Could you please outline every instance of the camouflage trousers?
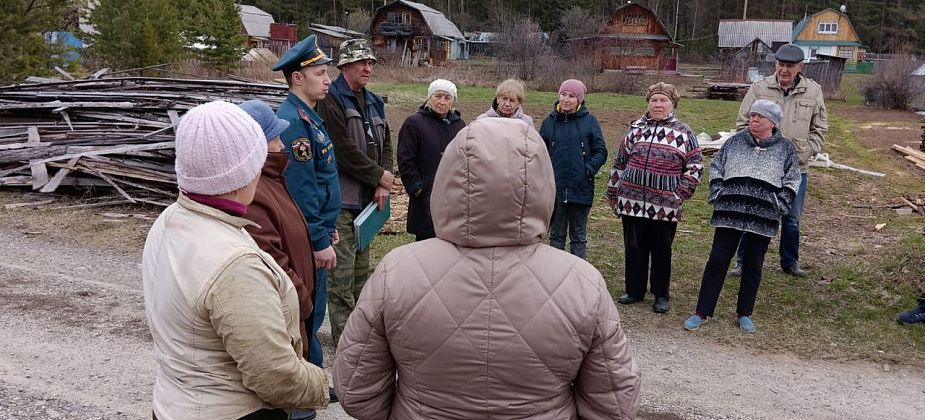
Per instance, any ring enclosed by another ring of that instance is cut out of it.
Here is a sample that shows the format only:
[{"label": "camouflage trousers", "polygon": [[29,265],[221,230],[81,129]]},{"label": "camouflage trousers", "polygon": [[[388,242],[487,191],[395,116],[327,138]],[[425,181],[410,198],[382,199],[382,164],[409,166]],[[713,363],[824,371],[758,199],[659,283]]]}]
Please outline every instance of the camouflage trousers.
[{"label": "camouflage trousers", "polygon": [[329,271],[328,286],[328,307],[332,338],[336,348],[340,337],[346,325],[348,318],[355,307],[360,294],[369,276],[370,255],[369,248],[361,252],[357,250],[357,241],[354,234],[353,222],[357,214],[350,210],[342,210],[338,216],[336,225],[340,240],[334,247],[337,259],[337,267]]}]

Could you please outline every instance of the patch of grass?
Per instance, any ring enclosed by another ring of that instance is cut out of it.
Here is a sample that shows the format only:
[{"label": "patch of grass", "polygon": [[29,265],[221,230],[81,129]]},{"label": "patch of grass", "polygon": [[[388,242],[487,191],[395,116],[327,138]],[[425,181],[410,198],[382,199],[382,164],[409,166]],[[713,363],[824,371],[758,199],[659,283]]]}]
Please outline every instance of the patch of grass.
[{"label": "patch of grass", "polygon": [[[758,334],[745,336],[733,322],[738,279],[728,278],[716,310],[717,320],[698,333],[718,343],[817,358],[858,359],[925,366],[925,328],[898,326],[894,320],[897,313],[915,306],[916,278],[925,279],[925,241],[920,217],[898,216],[890,210],[855,209],[851,205],[875,196],[883,203],[898,195],[921,192],[921,179],[894,164],[882,152],[868,151],[855,134],[856,124],[839,112],[858,102],[858,96],[849,94],[846,102],[831,101],[830,128],[824,148],[839,163],[889,173],[887,180],[846,171],[814,168],[811,173],[802,254],[813,274],[807,279],[795,279],[780,272],[777,238],[770,245],[755,310]],[[649,303],[619,307],[627,329],[654,334],[684,334],[681,325],[695,307],[704,265],[709,254],[714,230],[709,223],[713,208],[706,203],[708,189],[705,182],[685,205],[683,221],[679,224],[674,247],[672,282],[672,310],[663,316],[653,315]],[[613,297],[623,294],[624,251],[621,224],[602,198],[609,173],[609,161],[596,176],[596,201],[589,218],[588,260],[602,272]],[[642,97],[593,92],[586,100],[604,128],[612,160],[617,139],[628,121],[614,121],[613,116],[641,115],[646,106]],[[677,113],[696,133],[734,129],[739,102],[687,99],[681,100]],[[394,97],[415,99],[397,107],[400,115],[423,102],[426,86],[381,84],[373,89]],[[461,87],[458,106],[467,110],[481,110],[494,96],[494,89]],[[529,91],[525,97],[538,126],[545,113],[534,112],[548,108],[556,99],[556,93]],[[385,254],[392,247],[412,241],[410,235],[382,237],[374,244],[374,258]],[[868,233],[876,222],[888,225],[877,233]]]}]

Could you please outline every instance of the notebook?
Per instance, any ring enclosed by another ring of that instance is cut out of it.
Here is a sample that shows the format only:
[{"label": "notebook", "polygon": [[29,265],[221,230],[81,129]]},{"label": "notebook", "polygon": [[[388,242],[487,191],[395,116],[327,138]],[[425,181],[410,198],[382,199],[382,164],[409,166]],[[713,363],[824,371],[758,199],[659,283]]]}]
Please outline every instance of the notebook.
[{"label": "notebook", "polygon": [[361,251],[367,249],[375,236],[379,233],[383,226],[390,216],[390,198],[387,198],[382,210],[378,210],[378,206],[375,201],[371,202],[354,220],[354,234],[357,241],[357,248]]}]

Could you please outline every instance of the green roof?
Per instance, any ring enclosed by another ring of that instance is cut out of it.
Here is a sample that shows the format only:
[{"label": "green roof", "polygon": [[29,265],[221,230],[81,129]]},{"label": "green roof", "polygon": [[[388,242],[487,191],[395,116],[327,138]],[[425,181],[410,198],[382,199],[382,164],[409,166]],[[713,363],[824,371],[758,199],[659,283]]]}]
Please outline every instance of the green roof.
[{"label": "green roof", "polygon": [[856,41],[829,41],[807,40],[796,40],[792,43],[799,46],[854,46],[868,48],[860,43]]}]

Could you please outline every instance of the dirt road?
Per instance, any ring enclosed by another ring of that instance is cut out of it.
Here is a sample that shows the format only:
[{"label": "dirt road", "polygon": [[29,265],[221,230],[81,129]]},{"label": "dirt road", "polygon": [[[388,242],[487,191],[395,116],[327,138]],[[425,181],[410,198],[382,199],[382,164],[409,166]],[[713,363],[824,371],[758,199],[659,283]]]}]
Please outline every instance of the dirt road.
[{"label": "dirt road", "polygon": [[[117,252],[88,245],[66,245],[8,228],[0,228],[0,419],[63,418],[86,419],[149,418],[154,364],[152,346],[144,321],[140,273],[140,252]],[[682,332],[679,325],[666,325],[664,336],[634,334],[631,324],[627,326],[632,346],[644,374],[641,417],[665,419],[682,418],[866,419],[873,418],[903,419],[920,418],[925,411],[925,376],[922,372],[894,366],[886,373],[882,367],[870,364],[843,364],[795,359],[785,355],[751,354],[748,350],[721,348],[707,343],[696,334]],[[336,404],[318,416],[322,419],[348,419]]]}]

